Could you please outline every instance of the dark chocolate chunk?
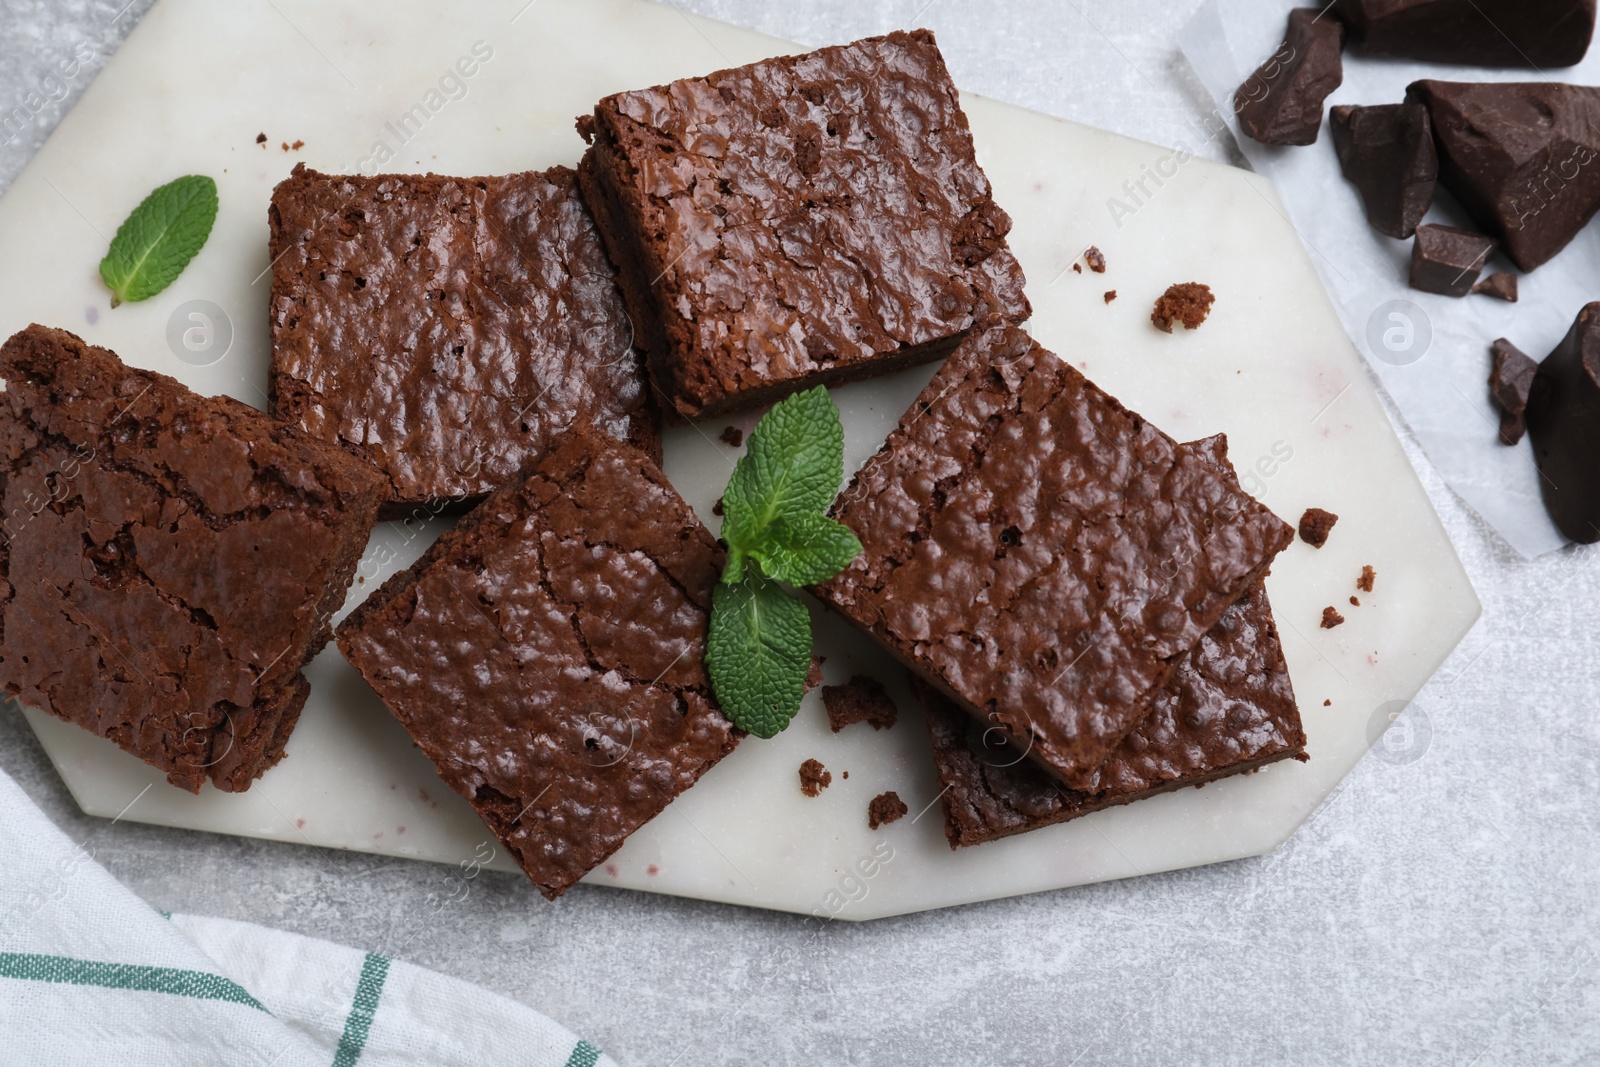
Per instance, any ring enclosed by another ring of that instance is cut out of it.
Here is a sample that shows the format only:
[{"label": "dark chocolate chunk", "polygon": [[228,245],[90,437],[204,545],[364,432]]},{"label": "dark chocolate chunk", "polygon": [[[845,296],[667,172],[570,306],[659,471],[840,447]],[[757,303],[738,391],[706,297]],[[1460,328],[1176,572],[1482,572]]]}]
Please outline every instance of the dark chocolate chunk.
[{"label": "dark chocolate chunk", "polygon": [[1460,83],[1421,80],[1408,87],[1407,100],[1427,106],[1440,157],[1439,178],[1485,232],[1500,238],[1509,257],[1524,271],[1531,271],[1559,253],[1600,209],[1600,167],[1593,165],[1600,154],[1600,89],[1559,83]]},{"label": "dark chocolate chunk", "polygon": [[1530,392],[1539,364],[1503,337],[1494,342],[1492,348],[1493,359],[1489,381],[1491,396],[1502,411],[1498,437],[1504,445],[1515,445],[1521,440],[1526,430],[1525,417]]},{"label": "dark chocolate chunk", "polygon": [[1322,629],[1332,629],[1345,622],[1345,618],[1332,606],[1328,606],[1323,609],[1320,625]]},{"label": "dark chocolate chunk", "polygon": [[1540,364],[1526,404],[1525,418],[1541,474],[1541,486],[1546,508],[1562,533],[1580,543],[1600,542],[1600,303],[1589,303],[1579,313],[1567,336]]},{"label": "dark chocolate chunk", "polygon": [[881,826],[897,821],[908,813],[909,809],[895,791],[887,791],[875,797],[869,804],[868,810],[869,818],[869,828],[875,830]]},{"label": "dark chocolate chunk", "polygon": [[1298,528],[1299,535],[1304,542],[1315,548],[1320,548],[1325,544],[1331,531],[1338,519],[1338,515],[1319,508],[1312,507],[1305,510],[1299,521]]},{"label": "dark chocolate chunk", "polygon": [[1259,142],[1276,145],[1311,145],[1317,140],[1325,98],[1342,84],[1342,47],[1345,27],[1339,20],[1313,7],[1291,10],[1284,42],[1240,87],[1233,100],[1242,131]]},{"label": "dark chocolate chunk", "polygon": [[1343,174],[1359,191],[1369,224],[1380,232],[1399,239],[1410,238],[1431,205],[1437,181],[1438,159],[1426,108],[1414,103],[1376,106],[1335,106],[1330,113],[1330,127]]},{"label": "dark chocolate chunk", "polygon": [[859,722],[869,722],[875,730],[893,727],[897,721],[898,709],[880,682],[869,676],[855,674],[847,685],[823,687],[823,698],[831,729],[837,733],[847,726]]},{"label": "dark chocolate chunk", "polygon": [[1171,285],[1155,303],[1151,318],[1153,324],[1165,333],[1171,333],[1174,322],[1180,322],[1188,330],[1196,329],[1206,321],[1215,298],[1209,287],[1201,283],[1188,282]]},{"label": "dark chocolate chunk", "polygon": [[1591,41],[1596,19],[1596,0],[1337,0],[1336,10],[1366,52],[1403,58],[1474,66],[1543,68],[1573,66],[1582,60]]},{"label": "dark chocolate chunk", "polygon": [[1409,282],[1412,288],[1426,292],[1456,297],[1464,296],[1471,292],[1489,255],[1496,245],[1493,240],[1475,232],[1436,224],[1427,224],[1417,227],[1412,253]]},{"label": "dark chocolate chunk", "polygon": [[1518,302],[1518,283],[1516,275],[1508,272],[1495,272],[1471,288],[1473,293],[1487,295],[1509,302]]},{"label": "dark chocolate chunk", "polygon": [[803,794],[808,797],[818,797],[822,790],[831,784],[832,776],[820,761],[811,758],[804,761],[799,768],[800,787]]}]

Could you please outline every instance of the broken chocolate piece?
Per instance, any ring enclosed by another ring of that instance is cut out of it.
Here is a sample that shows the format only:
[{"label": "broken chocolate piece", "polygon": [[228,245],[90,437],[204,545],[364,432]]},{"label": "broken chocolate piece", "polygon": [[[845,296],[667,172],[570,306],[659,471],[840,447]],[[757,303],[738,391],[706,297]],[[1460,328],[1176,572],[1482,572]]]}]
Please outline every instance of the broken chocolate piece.
[{"label": "broken chocolate piece", "polygon": [[823,687],[823,699],[832,731],[836,733],[849,725],[860,722],[868,722],[877,730],[894,727],[899,710],[880,682],[870,676],[856,675],[845,685]]},{"label": "broken chocolate piece", "polygon": [[1525,417],[1530,392],[1539,364],[1503,337],[1494,342],[1491,350],[1493,358],[1489,382],[1491,396],[1502,412],[1498,437],[1504,445],[1515,445],[1521,440],[1526,430]]},{"label": "broken chocolate piece", "polygon": [[1320,129],[1324,99],[1342,83],[1342,47],[1345,27],[1337,18],[1325,17],[1318,8],[1299,8],[1290,12],[1285,41],[1239,88],[1233,101],[1242,131],[1260,143],[1279,145],[1309,145],[1315,143]]},{"label": "broken chocolate piece", "polygon": [[1327,606],[1323,610],[1320,626],[1325,629],[1332,629],[1345,622],[1345,618],[1332,606]]},{"label": "broken chocolate piece", "polygon": [[1600,542],[1600,303],[1589,303],[1579,313],[1567,336],[1539,365],[1526,405],[1525,418],[1541,475],[1540,483],[1546,508],[1562,533],[1580,543]]},{"label": "broken chocolate piece", "polygon": [[1416,290],[1456,297],[1466,296],[1471,291],[1496,244],[1493,240],[1475,232],[1436,224],[1417,226],[1412,253],[1409,284]]},{"label": "broken chocolate piece", "polygon": [[1573,66],[1583,59],[1592,38],[1596,16],[1596,0],[1338,0],[1335,9],[1366,52],[1410,59],[1475,66],[1544,68]]},{"label": "broken chocolate piece", "polygon": [[1319,508],[1311,507],[1305,511],[1299,521],[1298,532],[1301,539],[1314,548],[1321,548],[1326,542],[1331,531],[1338,519],[1338,515]]},{"label": "broken chocolate piece", "polygon": [[810,757],[799,766],[800,787],[803,794],[808,797],[818,797],[822,790],[831,784],[832,776],[820,761]]},{"label": "broken chocolate piece", "polygon": [[1473,293],[1487,295],[1509,302],[1518,302],[1518,285],[1517,276],[1508,272],[1495,272],[1471,288]]},{"label": "broken chocolate piece", "polygon": [[1215,298],[1207,285],[1191,282],[1171,285],[1155,303],[1151,318],[1153,324],[1165,333],[1171,333],[1174,322],[1180,322],[1188,330],[1196,329],[1205,322]]},{"label": "broken chocolate piece", "polygon": [[876,796],[869,804],[868,810],[869,820],[869,828],[875,830],[880,826],[897,821],[908,813],[908,808],[895,791],[887,791]]},{"label": "broken chocolate piece", "polygon": [[1509,257],[1524,271],[1531,271],[1560,252],[1600,209],[1600,167],[1593,165],[1600,154],[1600,88],[1556,83],[1461,83],[1419,80],[1408,87],[1407,100],[1427,106],[1440,157],[1439,178],[1484,231],[1500,238]]},{"label": "broken chocolate piece", "polygon": [[1427,110],[1417,103],[1366,107],[1343,105],[1330,109],[1330,127],[1343,174],[1359,191],[1370,226],[1382,233],[1400,240],[1411,237],[1432,203],[1438,175],[1438,161]]}]

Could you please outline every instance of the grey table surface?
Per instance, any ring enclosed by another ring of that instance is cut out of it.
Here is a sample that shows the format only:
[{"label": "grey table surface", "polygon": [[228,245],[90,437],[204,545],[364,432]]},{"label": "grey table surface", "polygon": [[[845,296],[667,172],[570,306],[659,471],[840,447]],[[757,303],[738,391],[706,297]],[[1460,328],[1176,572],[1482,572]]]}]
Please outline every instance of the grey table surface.
[{"label": "grey table surface", "polygon": [[[154,907],[238,918],[391,953],[527,1001],[630,1064],[708,1063],[1415,1064],[1600,1063],[1600,857],[1600,657],[1592,626],[1600,599],[1600,559],[1576,547],[1532,563],[1521,560],[1454,496],[1408,438],[1406,447],[1482,598],[1485,618],[1419,698],[1411,744],[1368,756],[1283,850],[1264,858],[861,924],[836,923],[812,939],[794,916],[584,886],[549,906],[518,877],[483,875],[467,898],[437,911],[424,905],[442,878],[436,866],[87,818],[80,814],[20,715],[0,710],[0,763],[65,831]],[[1209,105],[1174,41],[1199,0],[1074,0],[1038,2],[678,0],[686,8],[808,44],[832,43],[917,23],[935,28],[961,88],[1152,141],[1190,141]],[[46,99],[29,126],[0,147],[0,187],[10,183],[149,4],[142,0],[0,0],[0,114],[37,92]],[[100,58],[69,84],[47,82],[52,66],[84,41]],[[791,944],[799,950],[790,969],[773,975],[761,962]],[[1217,159],[1238,160],[1226,138],[1205,147]]]}]

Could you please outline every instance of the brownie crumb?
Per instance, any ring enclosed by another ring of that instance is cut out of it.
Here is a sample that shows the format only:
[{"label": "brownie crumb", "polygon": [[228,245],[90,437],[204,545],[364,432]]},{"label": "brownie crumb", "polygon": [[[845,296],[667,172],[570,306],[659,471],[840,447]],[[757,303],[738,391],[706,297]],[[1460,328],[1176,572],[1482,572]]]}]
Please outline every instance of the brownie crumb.
[{"label": "brownie crumb", "polygon": [[1491,349],[1493,358],[1489,383],[1491,397],[1502,410],[1498,437],[1502,443],[1509,446],[1519,443],[1526,431],[1525,414],[1532,386],[1539,364],[1503,337],[1493,342]]},{"label": "brownie crumb", "polygon": [[281,143],[281,147],[282,151],[286,153],[290,151],[290,144],[286,141]]},{"label": "brownie crumb", "polygon": [[1118,294],[1116,290],[1109,290],[1104,293],[1104,301],[1107,305],[1117,299]]},{"label": "brownie crumb", "polygon": [[1323,703],[1325,707],[1332,705],[1331,699],[1325,699]]},{"label": "brownie crumb", "polygon": [[304,147],[305,141],[297,139],[291,143],[290,148],[295,151],[301,150]]},{"label": "brownie crumb", "polygon": [[1072,265],[1072,269],[1074,273],[1082,274],[1082,266],[1078,263],[1074,262]]},{"label": "brownie crumb", "polygon": [[1095,246],[1090,246],[1083,255],[1091,271],[1101,274],[1106,273],[1106,261],[1102,252]]},{"label": "brownie crumb", "polygon": [[1302,540],[1313,547],[1320,549],[1326,542],[1333,527],[1338,520],[1338,515],[1319,508],[1307,508],[1299,520],[1298,531]]},{"label": "brownie crumb", "polygon": [[1352,606],[1361,606],[1359,599],[1354,595],[1349,596],[1349,601]]},{"label": "brownie crumb", "polygon": [[1320,625],[1322,629],[1331,629],[1345,622],[1345,618],[1332,606],[1328,606],[1323,609],[1322,617]]},{"label": "brownie crumb", "polygon": [[738,448],[742,446],[744,438],[744,432],[736,427],[730,425],[725,427],[720,434],[720,440],[734,448]]},{"label": "brownie crumb", "polygon": [[847,781],[849,776],[849,771],[842,771],[842,778]]},{"label": "brownie crumb", "polygon": [[576,117],[574,124],[576,130],[585,143],[592,144],[594,139],[595,129],[595,121],[592,113],[586,113]]},{"label": "brownie crumb", "polygon": [[1191,282],[1172,285],[1155,303],[1151,318],[1155,327],[1170,335],[1174,322],[1179,322],[1188,330],[1195,330],[1206,321],[1215,298],[1207,285]]},{"label": "brownie crumb", "polygon": [[1372,592],[1374,586],[1376,571],[1371,565],[1364,565],[1356,584],[1358,589],[1364,592]]},{"label": "brownie crumb", "polygon": [[1495,272],[1473,286],[1471,293],[1491,296],[1501,300],[1514,303],[1518,301],[1518,280],[1516,275],[1506,272]]},{"label": "brownie crumb", "polygon": [[817,759],[811,758],[804,761],[799,768],[800,787],[803,794],[808,797],[816,797],[831,784],[832,776]]},{"label": "brownie crumb", "polygon": [[887,791],[876,796],[868,805],[869,828],[874,830],[883,825],[895,822],[907,814],[909,809],[895,791]]},{"label": "brownie crumb", "polygon": [[263,132],[259,132],[255,139],[255,143],[263,145],[267,142],[267,135]]},{"label": "brownie crumb", "polygon": [[836,733],[851,724],[867,721],[877,730],[893,727],[897,720],[897,708],[880,682],[866,675],[854,675],[846,685],[823,687],[822,693],[831,728]]},{"label": "brownie crumb", "polygon": [[804,683],[804,692],[808,693],[822,683],[824,677],[823,672],[824,657],[812,655],[810,665]]}]

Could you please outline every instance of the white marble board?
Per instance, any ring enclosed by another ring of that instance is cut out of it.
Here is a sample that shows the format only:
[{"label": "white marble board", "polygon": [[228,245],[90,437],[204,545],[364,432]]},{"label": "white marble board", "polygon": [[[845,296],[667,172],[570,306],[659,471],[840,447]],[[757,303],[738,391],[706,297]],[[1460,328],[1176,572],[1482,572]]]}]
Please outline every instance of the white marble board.
[{"label": "white marble board", "polygon": [[[777,740],[748,742],[636,836],[587,882],[849,919],[864,919],[1257,855],[1280,845],[1338,783],[1474,623],[1480,606],[1269,183],[1249,173],[969,95],[965,99],[981,159],[1015,225],[1011,241],[1029,277],[1035,336],[1180,440],[1226,430],[1248,487],[1289,521],[1311,504],[1342,515],[1334,536],[1320,552],[1297,543],[1280,558],[1269,582],[1313,757],[953,854],[944,841],[925,732],[895,667],[834,620],[815,612],[830,682],[864,670],[888,681],[903,710],[898,728],[830,733],[816,694]],[[159,0],[0,203],[0,336],[33,321],[68,328],[136,363],[262,406],[267,364],[267,204],[271,188],[300,159],[318,168],[496,173],[575,162],[582,148],[571,121],[603,94],[796,50],[785,43],[640,0],[513,0],[449,6],[406,0],[377,5],[300,0]],[[473,866],[489,853],[489,836],[466,804],[447,790],[365,685],[330,647],[309,669],[313,692],[284,760],[245,794],[185,794],[108,742],[31,710],[30,721],[82,809],[95,815]],[[216,176],[223,203],[214,237],[174,287],[149,302],[111,310],[95,269],[117,224],[151,187],[190,171]],[[931,370],[835,390],[847,427],[848,470],[872,453]],[[668,432],[666,472],[707,520],[737,452],[714,440],[720,423]],[[1202,330],[1165,336],[1149,326],[1150,303],[1172,282],[1206,281],[1218,304]],[[419,553],[442,524],[380,526],[352,599]],[[194,300],[208,302],[232,325],[227,353],[192,354],[178,341]],[[866,802],[895,788],[921,817],[869,832]],[[818,800],[800,795],[795,768],[809,756],[824,761],[835,780]],[[1377,567],[1379,583],[1358,609],[1346,603],[1363,563]],[[1068,269],[1090,243],[1105,251],[1106,275]],[[1350,621],[1333,631],[1317,628],[1324,605],[1339,605]]]}]

